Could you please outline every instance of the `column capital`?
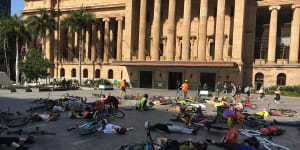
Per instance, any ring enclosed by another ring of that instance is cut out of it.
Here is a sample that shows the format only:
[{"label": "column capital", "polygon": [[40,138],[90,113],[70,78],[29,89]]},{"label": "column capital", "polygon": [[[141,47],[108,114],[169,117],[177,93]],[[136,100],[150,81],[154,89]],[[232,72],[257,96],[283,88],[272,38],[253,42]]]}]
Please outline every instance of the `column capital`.
[{"label": "column capital", "polygon": [[299,8],[300,8],[300,4],[296,4],[291,6],[292,9]]},{"label": "column capital", "polygon": [[109,22],[111,20],[108,18],[103,18],[102,20],[105,22]]},{"label": "column capital", "polygon": [[116,17],[116,21],[123,21],[124,19],[124,17],[122,16],[118,17]]},{"label": "column capital", "polygon": [[270,6],[269,9],[270,11],[275,10],[280,10],[281,8],[281,6]]}]

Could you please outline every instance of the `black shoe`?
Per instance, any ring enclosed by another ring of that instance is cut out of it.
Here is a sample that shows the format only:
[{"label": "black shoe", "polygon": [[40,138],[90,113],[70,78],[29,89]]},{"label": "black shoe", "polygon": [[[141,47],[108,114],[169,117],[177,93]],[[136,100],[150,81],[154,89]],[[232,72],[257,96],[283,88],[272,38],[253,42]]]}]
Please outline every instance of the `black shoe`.
[{"label": "black shoe", "polygon": [[22,145],[18,147],[17,146],[16,150],[28,150],[29,148]]},{"label": "black shoe", "polygon": [[274,124],[277,125],[278,125],[278,123],[274,118],[273,120]]},{"label": "black shoe", "polygon": [[23,143],[28,144],[33,144],[34,142],[34,137],[33,136],[29,136],[25,142]]},{"label": "black shoe", "polygon": [[212,144],[216,143],[215,142],[214,140],[206,139],[206,142]]}]

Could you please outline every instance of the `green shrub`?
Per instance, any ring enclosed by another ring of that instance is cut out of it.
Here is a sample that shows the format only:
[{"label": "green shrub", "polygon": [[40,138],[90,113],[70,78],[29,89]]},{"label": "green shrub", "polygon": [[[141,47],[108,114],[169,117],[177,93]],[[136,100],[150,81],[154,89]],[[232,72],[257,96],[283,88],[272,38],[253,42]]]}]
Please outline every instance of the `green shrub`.
[{"label": "green shrub", "polygon": [[[300,85],[298,86],[280,86],[281,94],[283,96],[289,96],[296,97],[300,97]],[[265,94],[271,95],[275,94],[276,88],[277,90],[278,86],[271,86],[273,87],[269,87],[265,88]]]}]

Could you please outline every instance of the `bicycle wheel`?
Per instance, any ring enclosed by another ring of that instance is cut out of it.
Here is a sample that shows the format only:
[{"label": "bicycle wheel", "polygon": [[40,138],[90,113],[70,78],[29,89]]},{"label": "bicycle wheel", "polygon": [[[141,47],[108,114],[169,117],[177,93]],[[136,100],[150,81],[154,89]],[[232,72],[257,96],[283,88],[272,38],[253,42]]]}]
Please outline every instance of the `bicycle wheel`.
[{"label": "bicycle wheel", "polygon": [[10,120],[7,125],[9,127],[17,127],[26,125],[28,123],[26,118],[19,118],[11,120]]},{"label": "bicycle wheel", "polygon": [[125,117],[125,113],[120,110],[116,109],[112,109],[110,110],[110,114],[111,114],[115,117],[120,118],[124,118]]},{"label": "bicycle wheel", "polygon": [[108,119],[109,117],[109,115],[108,114],[103,112],[104,111],[97,111],[93,114],[93,118],[98,121],[105,119]]}]

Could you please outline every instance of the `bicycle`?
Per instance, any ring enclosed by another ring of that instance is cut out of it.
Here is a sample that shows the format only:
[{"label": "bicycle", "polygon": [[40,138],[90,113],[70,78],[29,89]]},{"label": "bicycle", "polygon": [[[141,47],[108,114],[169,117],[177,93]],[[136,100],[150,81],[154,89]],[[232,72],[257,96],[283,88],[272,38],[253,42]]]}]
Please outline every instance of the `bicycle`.
[{"label": "bicycle", "polygon": [[89,135],[93,134],[97,132],[97,129],[101,127],[101,125],[99,125],[98,121],[94,120],[86,122],[85,122],[77,125],[73,127],[67,129],[67,131],[70,131],[76,129],[80,129],[79,131],[79,135],[83,136],[85,135]]},{"label": "bicycle", "polygon": [[146,142],[139,144],[135,144],[120,146],[122,147],[118,150],[153,150],[157,149],[162,150],[166,150],[165,147],[154,142],[154,141],[151,136],[151,130],[149,127],[147,130],[146,128],[146,133],[147,137]]},{"label": "bicycle", "polygon": [[272,142],[269,140],[265,138],[260,137],[261,133],[257,131],[243,129],[239,129],[239,132],[244,135],[248,137],[254,137],[258,140],[260,144],[264,146],[267,150],[273,150],[277,149],[284,150],[288,150],[290,149],[286,147]]},{"label": "bicycle", "polygon": [[112,117],[111,116],[121,119],[125,117],[125,113],[122,111],[118,109],[114,108],[113,108],[111,104],[110,105],[108,108],[105,108],[105,106],[103,103],[104,109],[97,109],[93,115],[93,118],[95,118],[95,120],[99,121],[104,119],[108,119]]},{"label": "bicycle", "polygon": [[[19,118],[16,118],[9,121],[7,125],[9,127],[18,127],[23,126],[29,123],[30,122],[36,121],[32,118],[33,117],[32,114],[32,112],[30,115]],[[50,115],[49,117],[51,120],[55,120],[58,119],[59,115],[60,114],[53,116]],[[39,119],[40,120],[36,120],[39,121],[43,121]]]}]

